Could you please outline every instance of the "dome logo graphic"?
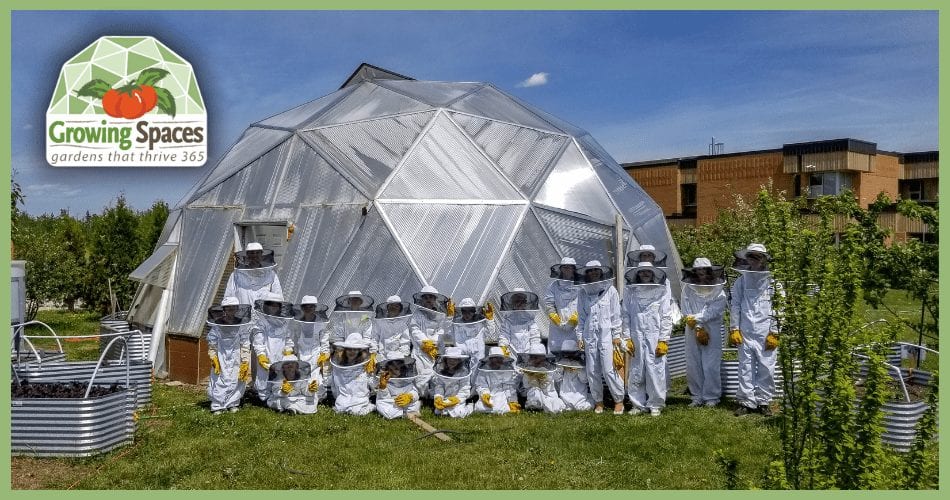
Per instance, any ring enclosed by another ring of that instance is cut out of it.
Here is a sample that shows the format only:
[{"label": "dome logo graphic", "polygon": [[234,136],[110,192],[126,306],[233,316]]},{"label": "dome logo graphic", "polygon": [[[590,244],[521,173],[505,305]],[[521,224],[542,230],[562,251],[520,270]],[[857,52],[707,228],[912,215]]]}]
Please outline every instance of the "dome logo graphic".
[{"label": "dome logo graphic", "polygon": [[108,166],[172,166],[195,167],[204,165],[207,159],[207,116],[203,100],[191,65],[155,38],[147,36],[109,36],[100,38],[66,62],[62,68],[47,112],[46,135],[46,151],[48,164],[57,167]]}]

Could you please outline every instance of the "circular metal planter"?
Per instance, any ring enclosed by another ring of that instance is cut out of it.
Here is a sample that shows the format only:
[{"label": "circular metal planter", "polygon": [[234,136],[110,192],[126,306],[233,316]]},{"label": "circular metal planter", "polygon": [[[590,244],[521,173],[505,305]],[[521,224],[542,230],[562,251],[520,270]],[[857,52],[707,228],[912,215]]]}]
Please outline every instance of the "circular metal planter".
[{"label": "circular metal planter", "polygon": [[[723,396],[735,399],[738,387],[738,359],[733,360],[722,359],[721,364],[720,373]],[[781,398],[784,394],[784,377],[780,366],[777,362],[774,377],[775,387],[774,398]],[[737,355],[737,349],[733,348],[723,348],[723,354],[732,353]],[[795,374],[799,373],[800,366],[797,362],[795,365]]]}]

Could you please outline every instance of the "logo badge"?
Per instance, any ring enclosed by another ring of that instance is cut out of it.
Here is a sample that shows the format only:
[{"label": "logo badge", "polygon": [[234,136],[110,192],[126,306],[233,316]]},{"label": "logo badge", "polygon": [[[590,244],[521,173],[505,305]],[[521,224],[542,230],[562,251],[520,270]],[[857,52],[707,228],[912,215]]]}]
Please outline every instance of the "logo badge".
[{"label": "logo badge", "polygon": [[194,167],[204,165],[207,159],[207,116],[204,103],[191,65],[155,38],[146,36],[109,36],[100,38],[63,64],[47,113],[46,134],[46,151],[48,164],[58,167],[95,166],[173,166]]}]

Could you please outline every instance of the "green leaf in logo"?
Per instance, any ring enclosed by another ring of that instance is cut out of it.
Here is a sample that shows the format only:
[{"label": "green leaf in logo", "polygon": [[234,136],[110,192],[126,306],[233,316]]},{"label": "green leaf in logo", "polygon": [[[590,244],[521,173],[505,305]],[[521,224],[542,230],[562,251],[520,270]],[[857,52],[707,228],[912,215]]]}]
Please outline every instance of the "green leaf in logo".
[{"label": "green leaf in logo", "polygon": [[169,90],[159,87],[154,87],[157,97],[157,106],[161,112],[169,115],[174,118],[176,111],[176,107],[174,98]]},{"label": "green leaf in logo", "polygon": [[152,86],[170,73],[166,70],[158,68],[149,68],[140,72],[135,82],[135,85],[148,85]]},{"label": "green leaf in logo", "polygon": [[94,79],[82,86],[75,94],[79,97],[90,97],[101,100],[105,93],[111,89],[111,86],[105,81],[98,79]]}]

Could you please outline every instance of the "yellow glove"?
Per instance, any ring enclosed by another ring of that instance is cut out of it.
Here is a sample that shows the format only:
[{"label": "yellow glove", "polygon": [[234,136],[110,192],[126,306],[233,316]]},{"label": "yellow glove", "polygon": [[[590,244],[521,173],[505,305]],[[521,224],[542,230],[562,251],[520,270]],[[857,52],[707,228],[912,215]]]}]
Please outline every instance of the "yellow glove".
[{"label": "yellow glove", "polygon": [[729,345],[733,347],[737,347],[738,345],[742,344],[743,340],[740,330],[737,328],[732,329],[729,335],[728,340]]},{"label": "yellow glove", "polygon": [[662,340],[658,342],[655,352],[655,357],[661,357],[666,355],[668,351],[668,343]]},{"label": "yellow glove", "polygon": [[501,346],[501,349],[504,356],[511,356],[511,353],[509,348],[507,347],[509,346]]},{"label": "yellow glove", "polygon": [[285,394],[289,394],[293,389],[293,386],[290,381],[286,380],[284,380],[281,386],[281,392]]},{"label": "yellow glove", "polygon": [[568,324],[572,327],[576,327],[578,325],[579,319],[578,314],[575,310],[571,315],[568,320]]},{"label": "yellow glove", "polygon": [[436,409],[441,410],[445,409],[445,404],[443,398],[440,396],[436,396],[434,399],[433,404]]},{"label": "yellow glove", "polygon": [[704,346],[708,345],[709,341],[709,335],[707,331],[702,327],[698,327],[695,331],[695,335],[696,341],[700,344]]},{"label": "yellow glove", "polygon": [[251,379],[250,370],[250,366],[248,361],[244,360],[241,363],[239,367],[239,375],[238,380],[246,383],[250,383]]},{"label": "yellow glove", "polygon": [[402,393],[394,398],[394,403],[398,406],[403,408],[411,404],[413,399],[411,394],[407,393]]},{"label": "yellow glove", "polygon": [[447,316],[452,317],[456,316],[455,315],[455,305],[453,300],[449,299],[446,306]]},{"label": "yellow glove", "polygon": [[490,393],[487,392],[482,394],[480,398],[484,406],[485,406],[492,409],[493,405],[491,402],[491,397]]},{"label": "yellow glove", "polygon": [[424,353],[428,355],[429,357],[434,359],[438,355],[438,351],[434,341],[430,340],[425,340],[421,343],[421,347]]},{"label": "yellow glove", "polygon": [[285,348],[282,353],[284,356],[288,356],[293,355],[293,349],[287,348]]},{"label": "yellow glove", "polygon": [[390,373],[387,371],[380,375],[378,387],[380,389],[384,389],[387,387],[389,378],[390,378]]},{"label": "yellow glove", "polygon": [[454,406],[460,403],[460,399],[456,396],[451,396],[444,402],[444,406],[447,408]]},{"label": "yellow glove", "polygon": [[217,352],[209,350],[208,354],[212,364],[213,372],[216,375],[220,375],[221,371],[219,358]]},{"label": "yellow glove", "polygon": [[317,359],[317,365],[323,367],[321,366],[325,366],[328,363],[330,358],[328,353],[320,353]]},{"label": "yellow glove", "polygon": [[319,389],[319,385],[316,380],[310,382],[308,386],[308,390],[310,393],[315,394],[318,390]]},{"label": "yellow glove", "polygon": [[561,319],[558,313],[556,312],[550,312],[548,316],[553,325],[560,326],[561,324]]},{"label": "yellow glove", "polygon": [[614,349],[612,358],[613,364],[615,371],[621,371],[625,366],[625,364],[623,356],[619,349]]},{"label": "yellow glove", "polygon": [[695,328],[697,323],[697,321],[695,317],[691,315],[689,315],[685,317],[685,319],[686,325],[690,327],[691,328]]},{"label": "yellow glove", "polygon": [[622,347],[621,346],[621,339],[619,338],[614,338],[613,340],[612,338],[612,343],[615,349]]},{"label": "yellow glove", "polygon": [[364,368],[366,373],[371,373],[375,372],[376,366],[376,353],[370,353],[369,359]]},{"label": "yellow glove", "polygon": [[509,409],[509,411],[513,413],[517,413],[521,411],[521,407],[519,403],[515,402],[510,402],[508,403]]},{"label": "yellow glove", "polygon": [[627,338],[629,339],[625,339],[625,344],[626,352],[631,355],[633,355],[635,351],[635,346],[631,339]]},{"label": "yellow glove", "polygon": [[257,356],[258,363],[262,368],[266,370],[270,368],[270,363],[268,357],[264,354],[262,353]]},{"label": "yellow glove", "polygon": [[483,308],[483,313],[485,317],[489,320],[493,320],[494,316],[494,312],[495,312],[493,304],[491,302],[487,302],[485,306]]},{"label": "yellow glove", "polygon": [[774,350],[779,344],[779,338],[776,332],[770,332],[766,337],[765,342],[765,346],[766,350]]}]

